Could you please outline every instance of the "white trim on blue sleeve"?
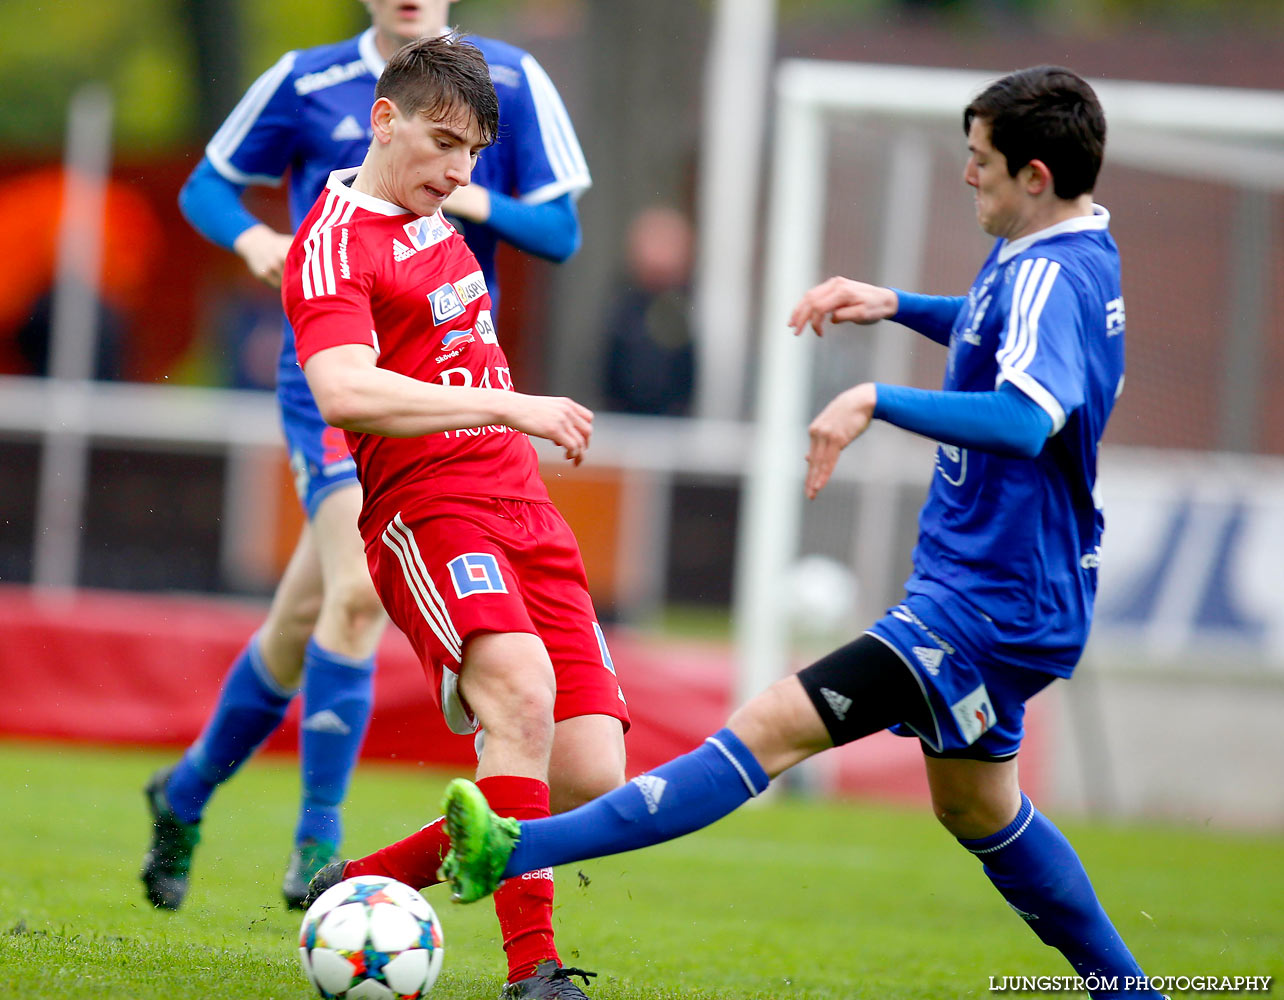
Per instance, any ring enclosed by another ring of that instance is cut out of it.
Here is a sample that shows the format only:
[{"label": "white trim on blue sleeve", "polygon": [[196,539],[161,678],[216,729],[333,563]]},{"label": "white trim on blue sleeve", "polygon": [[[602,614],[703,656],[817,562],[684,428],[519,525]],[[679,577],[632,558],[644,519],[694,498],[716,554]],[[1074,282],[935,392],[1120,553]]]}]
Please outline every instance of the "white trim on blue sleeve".
[{"label": "white trim on blue sleeve", "polygon": [[247,174],[239,170],[217,152],[211,146],[207,146],[205,153],[207,159],[217,172],[227,180],[242,186],[256,185],[276,187],[280,185],[284,178],[284,174],[280,175]]},{"label": "white trim on blue sleeve", "polygon": [[1013,286],[1006,338],[996,357],[1001,367],[1008,366],[1022,370],[1026,369],[1033,359],[1038,347],[1038,328],[1043,309],[1061,270],[1061,263],[1045,258],[1030,258],[1021,262]]},{"label": "white trim on blue sleeve", "polygon": [[539,204],[553,199],[568,191],[579,193],[591,186],[591,177],[583,153],[566,109],[554,85],[538,62],[531,55],[524,55],[520,62],[531,92],[545,154],[557,180],[532,192],[523,193],[521,200],[529,204]]},{"label": "white trim on blue sleeve", "polygon": [[206,146],[205,153],[210,162],[226,179],[241,185],[255,184],[278,185],[283,175],[246,174],[232,165],[230,160],[281,85],[292,73],[297,55],[295,50],[285,54],[256,80],[231,112]]},{"label": "white trim on blue sleeve", "polygon": [[1005,381],[1011,382],[1044,410],[1052,418],[1054,434],[1060,431],[1067,419],[1064,409],[1052,394],[1026,371],[1036,355],[1039,344],[1039,323],[1045,305],[1061,270],[1060,262],[1040,257],[1021,260],[1013,285],[1006,337],[996,356],[999,367],[995,389]]},{"label": "white trim on blue sleeve", "polygon": [[1048,436],[1052,437],[1066,425],[1067,416],[1063,408],[1052,393],[1026,371],[1002,367],[996,378],[996,390],[1005,382],[1010,382],[1046,412],[1052,421],[1052,428]]}]

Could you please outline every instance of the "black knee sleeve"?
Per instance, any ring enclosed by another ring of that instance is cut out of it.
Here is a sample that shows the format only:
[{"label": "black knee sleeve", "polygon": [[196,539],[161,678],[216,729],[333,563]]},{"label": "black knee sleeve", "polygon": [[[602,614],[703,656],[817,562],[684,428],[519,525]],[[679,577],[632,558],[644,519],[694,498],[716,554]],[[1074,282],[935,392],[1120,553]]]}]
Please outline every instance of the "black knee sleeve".
[{"label": "black knee sleeve", "polygon": [[924,726],[929,718],[924,694],[910,668],[883,641],[865,634],[800,671],[797,676],[821,717],[835,746],[844,745],[901,722]]}]

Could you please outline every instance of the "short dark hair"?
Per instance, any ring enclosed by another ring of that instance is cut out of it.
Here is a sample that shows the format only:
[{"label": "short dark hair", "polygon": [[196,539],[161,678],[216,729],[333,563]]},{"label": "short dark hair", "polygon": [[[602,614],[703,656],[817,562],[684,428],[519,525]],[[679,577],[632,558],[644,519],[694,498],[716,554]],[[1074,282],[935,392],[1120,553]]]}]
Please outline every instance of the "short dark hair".
[{"label": "short dark hair", "polygon": [[421,38],[402,47],[390,58],[376,84],[375,97],[390,99],[404,115],[442,116],[456,109],[466,109],[477,123],[486,144],[494,143],[498,130],[499,107],[488,66],[480,50],[456,33],[446,35]]},{"label": "short dark hair", "polygon": [[964,132],[968,132],[975,118],[990,125],[990,143],[1005,156],[1011,177],[1035,158],[1046,164],[1052,173],[1055,196],[1068,200],[1093,191],[1102,162],[1107,128],[1104,113],[1092,87],[1072,70],[1057,66],[1039,66],[1017,71],[991,84],[965,108],[963,118]]}]

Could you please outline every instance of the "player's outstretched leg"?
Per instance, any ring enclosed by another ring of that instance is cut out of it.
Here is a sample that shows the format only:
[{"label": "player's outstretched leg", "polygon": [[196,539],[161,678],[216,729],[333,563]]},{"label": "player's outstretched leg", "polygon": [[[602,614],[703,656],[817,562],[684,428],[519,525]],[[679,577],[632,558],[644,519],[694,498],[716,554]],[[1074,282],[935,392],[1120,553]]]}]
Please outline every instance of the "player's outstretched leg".
[{"label": "player's outstretched leg", "polygon": [[439,871],[439,879],[451,882],[455,901],[474,902],[494,892],[502,880],[504,869],[520,836],[520,823],[516,820],[497,816],[490,808],[485,796],[474,783],[458,777],[448,784],[442,806],[452,846]]},{"label": "player's outstretched leg", "polygon": [[1089,991],[1094,1000],[1121,997],[1162,997],[1147,985],[1146,977],[1102,907],[1076,852],[1060,831],[1022,793],[1020,810],[1010,825],[988,837],[958,842],[982,861],[986,875],[1009,903],[1044,943],[1058,949],[1084,979],[1103,986]]},{"label": "player's outstretched leg", "polygon": [[513,829],[490,820],[485,800],[458,780],[450,784],[443,806],[453,847],[442,867],[442,879],[450,881],[459,901],[472,901],[488,893],[503,878],[561,864],[633,850],[679,837],[715,822],[767,788],[769,777],[753,754],[730,729],[722,729],[693,750],[576,809],[544,819],[522,821]]}]

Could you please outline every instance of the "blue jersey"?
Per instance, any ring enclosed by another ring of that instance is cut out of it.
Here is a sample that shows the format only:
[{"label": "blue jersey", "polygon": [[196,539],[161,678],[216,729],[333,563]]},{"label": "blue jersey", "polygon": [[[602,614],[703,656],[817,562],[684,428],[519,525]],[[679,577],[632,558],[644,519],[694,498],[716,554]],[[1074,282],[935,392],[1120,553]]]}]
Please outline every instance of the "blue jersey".
[{"label": "blue jersey", "polygon": [[[356,37],[337,43],[287,53],[251,86],[206,147],[206,159],[224,178],[238,185],[277,185],[288,175],[291,222],[295,229],[310,210],[333,170],[360,165],[371,142],[370,116],[375,84],[385,65],[371,29]],[[472,174],[472,182],[532,204],[541,204],[566,194],[578,195],[592,182],[569,116],[551,80],[531,55],[502,41],[469,36],[486,58],[499,101],[499,128],[495,144],[482,152]],[[493,300],[497,297],[495,258],[498,236],[486,225],[458,222],[457,226],[478,260]],[[286,325],[278,374],[278,394],[309,394],[296,360],[293,332]]]},{"label": "blue jersey", "polygon": [[1096,491],[1098,446],[1124,378],[1124,310],[1117,248],[1108,230],[1109,214],[1097,205],[1092,216],[1072,219],[1015,241],[997,242],[952,323],[944,390],[992,391],[1007,381],[1021,390],[1051,416],[1053,433],[1036,459],[1013,458],[940,444],[935,472],[919,522],[920,534],[907,591],[950,603],[960,597],[997,627],[1006,658],[1064,676],[1070,675],[1087,639],[1096,587],[1099,544],[1104,522]]}]

